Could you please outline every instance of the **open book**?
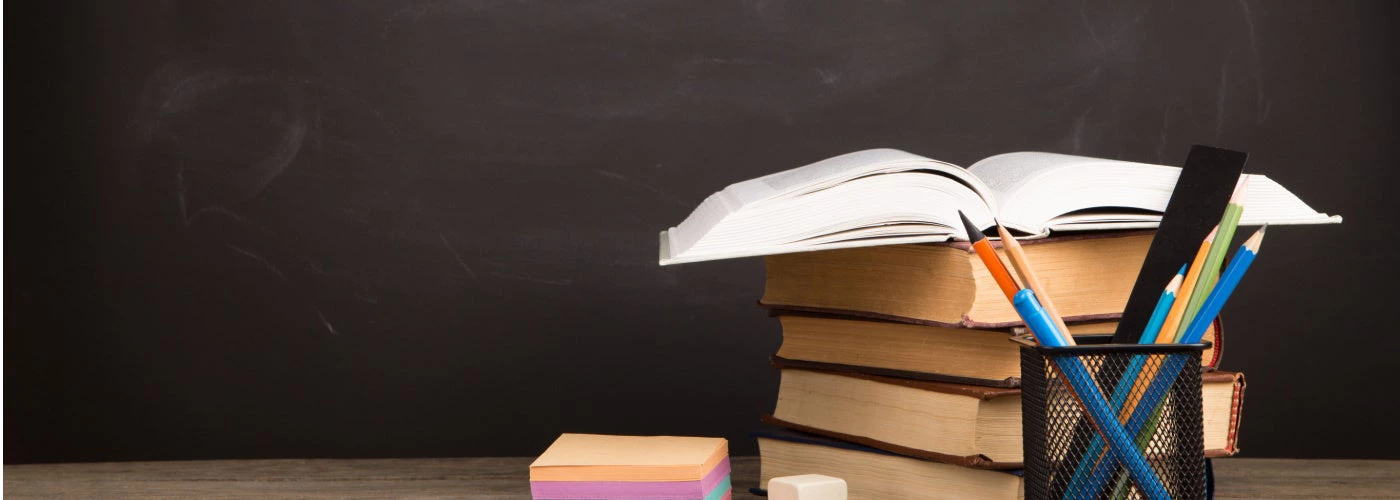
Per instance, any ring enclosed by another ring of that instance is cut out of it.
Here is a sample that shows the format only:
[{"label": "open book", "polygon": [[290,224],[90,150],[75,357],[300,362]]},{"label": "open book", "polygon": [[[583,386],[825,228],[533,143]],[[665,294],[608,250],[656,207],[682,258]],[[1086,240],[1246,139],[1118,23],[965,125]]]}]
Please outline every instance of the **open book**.
[{"label": "open book", "polygon": [[[992,227],[997,219],[1008,229],[1039,238],[1054,232],[1157,227],[1181,169],[1174,167],[1038,152],[1007,153],[984,159],[967,168],[893,149],[872,149],[838,156],[809,165],[734,184],[704,200],[682,223],[660,234],[660,261],[661,265],[728,258],[853,247],[966,239],[957,214],[959,209],[984,230]],[[1241,225],[1339,223],[1342,218],[1317,212],[1279,184],[1261,175],[1249,175]]]}]

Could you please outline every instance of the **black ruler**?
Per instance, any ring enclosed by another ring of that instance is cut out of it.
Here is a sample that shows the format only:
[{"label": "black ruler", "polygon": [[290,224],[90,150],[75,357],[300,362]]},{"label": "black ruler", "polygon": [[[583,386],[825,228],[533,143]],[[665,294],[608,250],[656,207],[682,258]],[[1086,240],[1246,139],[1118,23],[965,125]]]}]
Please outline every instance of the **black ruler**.
[{"label": "black ruler", "polygon": [[1147,254],[1114,335],[1114,343],[1137,343],[1165,287],[1182,265],[1192,261],[1202,241],[1213,227],[1220,221],[1247,159],[1247,153],[1199,145],[1193,145],[1168,203],[1161,222]]}]

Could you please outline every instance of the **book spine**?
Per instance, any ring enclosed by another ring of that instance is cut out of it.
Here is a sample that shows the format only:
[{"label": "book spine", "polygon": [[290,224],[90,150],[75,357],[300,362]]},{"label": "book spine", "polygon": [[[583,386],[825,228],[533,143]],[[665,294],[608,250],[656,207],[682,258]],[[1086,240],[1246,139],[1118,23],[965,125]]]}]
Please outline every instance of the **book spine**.
[{"label": "book spine", "polygon": [[1243,374],[1240,374],[1235,382],[1234,387],[1231,404],[1230,421],[1228,429],[1226,445],[1226,450],[1231,456],[1239,452],[1238,441],[1238,432],[1242,417],[1243,396],[1246,384]]},{"label": "book spine", "polygon": [[1203,360],[1203,365],[1213,368],[1218,367],[1219,362],[1223,352],[1224,337],[1223,336],[1223,323],[1218,315],[1213,322],[1213,329],[1214,333],[1212,337],[1213,348],[1210,360]]}]

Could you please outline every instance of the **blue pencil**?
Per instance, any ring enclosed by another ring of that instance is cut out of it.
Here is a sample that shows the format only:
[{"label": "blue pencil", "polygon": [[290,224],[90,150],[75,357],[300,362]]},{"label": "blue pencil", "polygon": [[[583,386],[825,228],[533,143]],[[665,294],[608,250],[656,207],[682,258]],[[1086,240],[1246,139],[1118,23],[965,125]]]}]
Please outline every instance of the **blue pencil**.
[{"label": "blue pencil", "polygon": [[1232,258],[1226,269],[1186,330],[1182,340],[1183,343],[1198,343],[1213,319],[1221,310],[1254,259],[1258,252],[1267,226],[1263,226],[1245,242]]},{"label": "blue pencil", "polygon": [[[1139,340],[1139,344],[1153,344],[1168,313],[1175,301],[1176,294],[1182,285],[1188,268],[1184,265],[1165,288]],[[1096,434],[1092,439],[1086,452],[1082,457],[1077,467],[1066,492],[1073,495],[1081,492],[1092,496],[1093,491],[1083,491],[1084,485],[1090,473],[1102,474],[1107,472],[1097,465],[1102,461],[1104,454],[1104,443],[1101,436]],[[1120,412],[1131,392],[1147,359],[1146,355],[1136,355],[1131,361],[1124,373],[1119,379],[1109,404],[1115,412]]]},{"label": "blue pencil", "polygon": [[[1180,343],[1192,344],[1199,343],[1214,317],[1218,315],[1226,302],[1239,283],[1258,253],[1267,225],[1252,235],[1237,251],[1209,295],[1189,324]],[[1140,434],[1153,413],[1157,411],[1170,386],[1186,363],[1186,358],[1182,356],[1171,356],[1164,362],[1158,374],[1150,384],[1124,427],[1129,432],[1135,435]],[[1090,492],[1097,491],[1107,479],[1099,470],[1092,470],[1088,475]],[[1093,464],[1095,469],[1101,469],[1098,464]]]},{"label": "blue pencil", "polygon": [[[1103,435],[1107,437],[1109,451],[1118,462],[1124,464],[1132,478],[1149,498],[1154,500],[1171,498],[1141,451],[1135,445],[1130,435],[1119,422],[1116,416],[1081,360],[1067,357],[1057,357],[1054,363],[1085,411],[1092,425]],[[1044,345],[1052,347],[1063,347],[1067,345],[1046,312],[1030,289],[1023,289],[1014,296],[1013,305],[1035,337]]]},{"label": "blue pencil", "polygon": [[1184,264],[1182,267],[1169,283],[1160,298],[1139,340],[1139,344],[1149,344],[1153,343],[1167,316],[1175,300],[1177,293],[1182,285],[1188,267]]}]

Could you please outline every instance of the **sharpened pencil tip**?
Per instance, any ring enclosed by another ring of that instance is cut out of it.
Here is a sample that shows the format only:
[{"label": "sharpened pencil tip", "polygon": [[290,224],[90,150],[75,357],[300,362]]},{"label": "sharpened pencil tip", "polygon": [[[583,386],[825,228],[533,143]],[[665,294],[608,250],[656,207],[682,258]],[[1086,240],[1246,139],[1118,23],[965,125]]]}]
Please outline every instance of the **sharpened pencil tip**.
[{"label": "sharpened pencil tip", "polygon": [[1205,238],[1205,241],[1213,241],[1219,229],[1219,223],[1213,227],[1213,228]]},{"label": "sharpened pencil tip", "polygon": [[1267,224],[1266,224],[1254,233],[1243,245],[1256,253],[1258,252],[1267,228]]},{"label": "sharpened pencil tip", "polygon": [[1241,174],[1240,179],[1231,197],[1228,202],[1228,204],[1241,205],[1244,199],[1247,185],[1250,178],[1248,174]]},{"label": "sharpened pencil tip", "polygon": [[1012,246],[1018,245],[1014,235],[1010,231],[1000,224],[999,220],[994,218],[994,222],[996,229],[996,231],[1003,245]]},{"label": "sharpened pencil tip", "polygon": [[960,209],[958,213],[964,226],[969,242],[976,243],[986,238],[982,233],[967,217]]},{"label": "sharpened pencil tip", "polygon": [[1183,276],[1187,273],[1189,265],[1190,264],[1183,264],[1183,265],[1178,272],[1177,275],[1181,275]]},{"label": "sharpened pencil tip", "polygon": [[1184,274],[1176,274],[1173,278],[1169,283],[1166,288],[1164,293],[1175,293],[1179,292],[1181,286],[1184,280]]}]

